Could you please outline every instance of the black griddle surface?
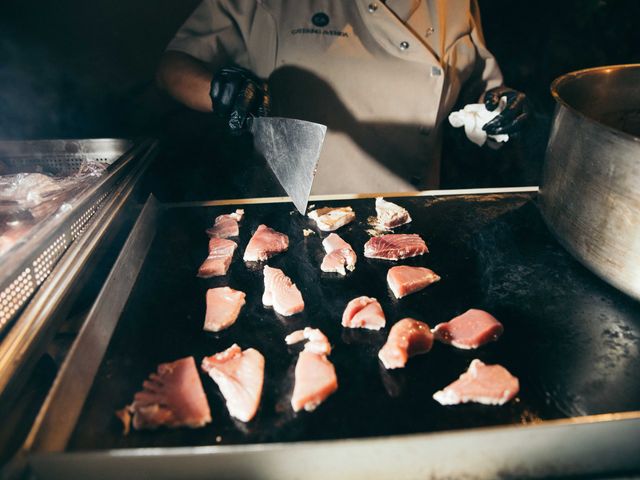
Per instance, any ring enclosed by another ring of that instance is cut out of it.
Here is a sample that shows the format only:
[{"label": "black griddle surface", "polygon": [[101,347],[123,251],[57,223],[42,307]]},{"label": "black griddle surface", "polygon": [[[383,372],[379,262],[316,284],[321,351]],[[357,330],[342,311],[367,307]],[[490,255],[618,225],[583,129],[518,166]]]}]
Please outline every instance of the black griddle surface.
[{"label": "black griddle surface", "polygon": [[[151,248],[105,355],[67,449],[72,450],[238,444],[353,438],[536,422],[542,420],[640,409],[640,304],[610,287],[571,258],[550,235],[536,208],[533,194],[506,194],[423,198],[398,198],[393,201],[409,209],[414,221],[396,232],[422,234],[431,253],[397,263],[363,257],[368,217],[375,214],[373,199],[318,202],[316,207],[352,205],[357,214],[357,221],[337,231],[359,253],[356,271],[344,277],[320,272],[322,234],[311,221],[293,212],[291,204],[246,205],[238,248],[228,276],[205,280],[194,275],[207,253],[206,229],[212,225],[214,216],[232,211],[237,207],[175,207],[163,209]],[[206,374],[200,374],[212,412],[212,423],[203,428],[131,432],[126,438],[113,412],[130,402],[146,377],[161,363],[193,355],[198,366],[203,356],[222,351],[234,343],[259,349],[266,358],[265,382],[261,406],[254,420],[246,424],[231,419],[215,383]],[[405,369],[386,371],[376,357],[392,324],[408,315],[434,326],[473,307],[489,310],[504,324],[505,331],[500,340],[475,351],[463,351],[437,343],[430,353],[411,359]],[[339,389],[314,412],[293,414],[290,405],[293,371],[300,347],[284,345],[285,334],[306,326],[319,327],[335,346],[330,358],[337,370]],[[251,235],[261,222],[290,236],[290,250],[266,262],[283,270],[299,287],[307,304],[303,313],[285,319],[262,305],[263,279],[260,266],[244,264],[242,254]],[[457,378],[475,357],[487,363],[500,363],[520,379],[521,390],[516,400],[502,407],[474,405],[442,407],[432,399],[433,393]],[[245,291],[248,299],[235,325],[218,334],[203,332],[206,289],[226,285]],[[396,301],[386,285],[386,270],[396,264],[425,266],[437,272],[443,280],[418,293]],[[378,298],[387,317],[387,327],[379,332],[343,329],[339,323],[347,301],[362,294]],[[302,228],[314,229],[317,234],[304,238]]]}]

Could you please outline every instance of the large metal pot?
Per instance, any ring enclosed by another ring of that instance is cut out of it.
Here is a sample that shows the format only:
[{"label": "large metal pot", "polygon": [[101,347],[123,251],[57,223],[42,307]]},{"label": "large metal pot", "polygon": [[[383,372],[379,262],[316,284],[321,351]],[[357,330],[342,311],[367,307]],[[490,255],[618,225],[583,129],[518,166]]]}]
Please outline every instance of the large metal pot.
[{"label": "large metal pot", "polygon": [[635,298],[640,300],[640,64],[596,68],[570,73],[555,80],[550,90],[557,103],[547,150],[540,196],[541,211],[548,225],[563,245],[582,263],[606,281]]}]

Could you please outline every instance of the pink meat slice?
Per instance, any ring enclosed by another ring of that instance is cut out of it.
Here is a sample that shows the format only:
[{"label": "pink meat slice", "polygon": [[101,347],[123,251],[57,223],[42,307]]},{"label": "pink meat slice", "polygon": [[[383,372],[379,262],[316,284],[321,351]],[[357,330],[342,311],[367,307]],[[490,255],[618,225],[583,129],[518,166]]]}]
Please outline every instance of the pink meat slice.
[{"label": "pink meat slice", "polygon": [[221,238],[211,238],[209,242],[209,254],[203,263],[199,268],[198,273],[198,277],[205,278],[226,275],[236,249],[237,245],[234,241]]},{"label": "pink meat slice", "polygon": [[403,368],[406,364],[409,357],[420,354],[427,353],[432,348],[434,339],[429,327],[426,323],[410,318],[405,318],[396,323],[391,329],[387,340],[385,344],[379,352],[378,356],[387,369]]},{"label": "pink meat slice", "polygon": [[276,312],[282,315],[288,316],[304,311],[304,302],[301,293],[291,279],[285,275],[283,271],[279,269],[270,267],[267,265],[263,268],[265,288],[262,301],[265,306],[272,306]]},{"label": "pink meat slice", "polygon": [[278,232],[262,224],[258,228],[250,240],[247,246],[243,257],[244,261],[264,261],[271,257],[288,249],[289,241],[287,235]]},{"label": "pink meat slice", "polygon": [[372,238],[364,245],[364,255],[368,258],[375,258],[389,260],[398,260],[418,256],[428,252],[427,246],[422,238],[416,234],[387,234],[377,237]]},{"label": "pink meat slice", "polygon": [[386,320],[382,309],[378,301],[374,298],[362,296],[349,301],[342,317],[342,326],[349,328],[362,328],[374,330],[378,330],[384,327]]},{"label": "pink meat slice", "polygon": [[148,380],[143,381],[143,390],[135,394],[132,404],[117,412],[118,417],[123,420],[125,435],[129,430],[129,421],[135,429],[155,429],[160,426],[165,426],[173,428],[182,426],[197,428],[211,422],[211,416],[209,407],[193,357],[187,357],[170,363],[165,363],[158,365],[156,373],[151,373]]},{"label": "pink meat slice", "polygon": [[213,238],[224,238],[239,236],[239,229],[238,222],[241,221],[244,215],[244,210],[238,208],[234,213],[217,216],[214,222],[214,226],[206,231],[209,236]]},{"label": "pink meat slice", "polygon": [[469,369],[456,380],[442,390],[435,393],[432,397],[442,405],[454,405],[471,402],[489,405],[502,405],[515,397],[519,391],[519,381],[506,369],[499,365],[487,365],[475,358],[471,363]]},{"label": "pink meat slice", "polygon": [[351,245],[344,241],[339,235],[332,233],[324,239],[322,243],[326,253],[321,265],[322,272],[334,272],[342,275],[346,275],[346,270],[353,271],[357,260],[356,254]]},{"label": "pink meat slice", "polygon": [[401,266],[390,267],[387,276],[387,282],[394,295],[398,299],[421,290],[434,283],[440,280],[440,276],[431,270],[423,267]]},{"label": "pink meat slice", "polygon": [[245,303],[245,293],[228,287],[219,287],[208,290],[206,296],[206,313],[204,326],[204,330],[208,331],[217,332],[227,328],[235,323],[241,309]]},{"label": "pink meat slice", "polygon": [[448,322],[438,324],[433,330],[434,335],[437,340],[461,349],[475,349],[489,342],[497,340],[503,332],[503,325],[494,317],[486,311],[475,309],[471,309],[466,312],[454,318]]},{"label": "pink meat slice", "polygon": [[331,346],[327,338],[321,330],[308,327],[303,328],[305,329],[295,331],[285,337],[285,342],[289,345],[304,341],[307,341],[304,347],[305,350],[320,354],[329,355],[331,352]]},{"label": "pink meat slice", "polygon": [[217,354],[203,358],[201,367],[216,383],[225,399],[227,407],[231,416],[241,421],[246,422],[250,421],[255,415],[259,406],[264,380],[264,371],[265,361],[263,355],[258,351],[252,348],[243,350],[236,343],[226,350]]},{"label": "pink meat slice", "polygon": [[411,222],[412,220],[407,210],[391,202],[386,201],[381,197],[377,197],[375,203],[378,223],[385,229],[392,229]]}]

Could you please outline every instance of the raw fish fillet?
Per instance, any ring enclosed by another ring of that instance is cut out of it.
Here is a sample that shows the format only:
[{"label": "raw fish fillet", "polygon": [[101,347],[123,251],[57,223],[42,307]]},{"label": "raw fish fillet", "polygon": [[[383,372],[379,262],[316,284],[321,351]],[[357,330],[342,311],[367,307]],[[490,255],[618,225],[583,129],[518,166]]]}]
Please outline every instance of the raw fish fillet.
[{"label": "raw fish fillet", "polygon": [[210,410],[193,357],[186,357],[173,362],[160,364],[157,368],[157,373],[151,373],[148,380],[143,381],[143,390],[135,394],[132,404],[117,412],[118,417],[123,420],[125,435],[129,430],[129,421],[135,429],[155,429],[160,426],[166,426],[171,428],[185,426],[193,428],[201,427],[211,422]]},{"label": "raw fish fillet", "polygon": [[285,337],[285,342],[289,345],[303,341],[307,341],[304,347],[305,350],[320,354],[330,355],[331,351],[331,346],[327,338],[321,330],[308,327],[306,327],[302,330],[295,331]]},{"label": "raw fish fillet", "polygon": [[393,203],[387,201],[380,197],[376,197],[375,206],[377,214],[377,220],[379,225],[386,229],[392,229],[411,222],[412,220],[407,210]]},{"label": "raw fish fillet", "polygon": [[434,339],[429,327],[426,323],[409,318],[405,318],[396,323],[391,329],[387,340],[385,344],[379,352],[378,356],[386,369],[404,368],[409,357],[420,354],[427,353],[432,347]]},{"label": "raw fish fillet", "polygon": [[255,415],[259,406],[264,380],[264,369],[265,361],[263,355],[257,350],[250,348],[243,351],[236,343],[226,350],[211,356],[203,358],[201,367],[216,383],[225,399],[227,407],[231,416],[241,421],[246,422],[250,421]]},{"label": "raw fish fillet", "polygon": [[301,410],[312,411],[330,395],[337,390],[338,385],[334,365],[328,360],[326,355],[330,352],[331,348],[327,338],[320,330],[307,327],[303,330],[296,331],[286,337],[285,341],[290,344],[305,340],[308,340],[303,351],[299,355],[295,370],[295,383],[291,401],[293,409],[297,412]]},{"label": "raw fish fillet", "polygon": [[319,229],[323,231],[334,231],[343,226],[353,221],[356,217],[352,208],[348,206],[349,207],[343,207],[337,208],[327,207],[314,210],[308,213],[308,217],[315,221]]},{"label": "raw fish fillet", "polygon": [[349,328],[362,328],[374,330],[379,330],[385,326],[385,317],[382,309],[378,301],[374,298],[362,296],[350,301],[345,310],[342,317],[342,326]]},{"label": "raw fish fillet", "polygon": [[394,295],[398,299],[423,289],[431,284],[440,280],[440,277],[431,270],[423,267],[399,266],[389,268],[387,276],[387,282]]},{"label": "raw fish fillet", "polygon": [[471,363],[469,369],[456,380],[442,390],[435,393],[432,397],[442,405],[454,405],[471,402],[489,405],[502,405],[515,397],[519,391],[519,381],[503,367],[499,365],[487,365],[475,358]]},{"label": "raw fish fillet", "polygon": [[288,249],[289,241],[287,235],[278,232],[264,225],[260,225],[250,240],[247,246],[243,257],[244,261],[264,261],[271,257]]},{"label": "raw fish fillet", "polygon": [[265,288],[262,301],[265,306],[272,306],[276,312],[282,315],[288,316],[304,311],[304,302],[301,293],[291,279],[284,274],[282,270],[270,267],[266,265],[263,270]]},{"label": "raw fish fillet", "polygon": [[238,208],[234,213],[217,216],[214,223],[214,226],[206,231],[209,236],[213,238],[224,238],[239,236],[239,229],[238,224],[242,219],[244,215],[244,210]]},{"label": "raw fish fillet", "polygon": [[229,287],[220,287],[207,290],[206,301],[207,306],[204,326],[204,330],[208,331],[217,332],[227,328],[234,324],[245,301],[246,296],[244,292],[232,289]]},{"label": "raw fish fillet", "polygon": [[503,325],[489,313],[481,310],[471,309],[464,313],[454,318],[448,322],[439,324],[433,329],[434,336],[437,340],[461,349],[475,349],[489,342],[497,340],[503,332]]},{"label": "raw fish fillet", "polygon": [[209,242],[209,254],[203,263],[199,268],[198,273],[198,277],[205,278],[209,278],[215,276],[219,276],[226,275],[236,249],[237,245],[234,241],[221,238],[211,238]]},{"label": "raw fish fillet", "polygon": [[356,254],[351,246],[335,233],[332,233],[324,239],[322,243],[326,253],[321,265],[322,272],[334,272],[342,275],[346,275],[346,270],[353,271],[357,260]]},{"label": "raw fish fillet", "polygon": [[390,260],[398,260],[421,255],[428,252],[427,246],[422,238],[416,234],[388,234],[377,237],[373,237],[364,245],[364,255],[368,258],[376,258]]}]

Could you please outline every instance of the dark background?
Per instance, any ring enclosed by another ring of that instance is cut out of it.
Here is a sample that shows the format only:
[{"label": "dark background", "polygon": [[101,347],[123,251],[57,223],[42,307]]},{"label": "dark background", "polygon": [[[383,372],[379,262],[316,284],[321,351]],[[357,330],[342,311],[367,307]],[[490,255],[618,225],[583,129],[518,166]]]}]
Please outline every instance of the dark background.
[{"label": "dark background", "polygon": [[[175,31],[200,0],[131,0],[125,1],[87,0],[5,0],[0,7],[0,139],[128,136],[151,135],[164,140],[165,162],[170,165],[178,155],[193,163],[191,171],[198,171],[196,157],[214,158],[217,165],[238,157],[235,144],[221,149],[221,139],[215,132],[209,116],[187,111],[157,90],[153,82],[154,71],[161,53]],[[450,187],[537,184],[553,107],[548,87],[553,79],[572,70],[609,64],[640,62],[640,2],[636,0],[579,0],[520,2],[501,0],[480,0],[486,40],[503,69],[507,85],[527,93],[535,112],[525,135],[497,153],[460,141],[460,131],[447,131],[445,137],[443,186]],[[195,196],[214,194],[204,189]]]}]

